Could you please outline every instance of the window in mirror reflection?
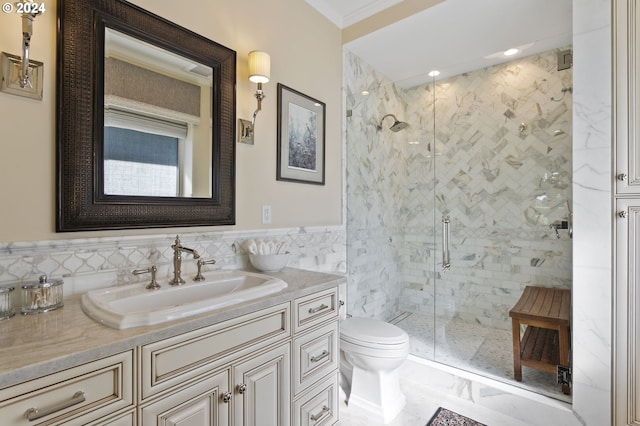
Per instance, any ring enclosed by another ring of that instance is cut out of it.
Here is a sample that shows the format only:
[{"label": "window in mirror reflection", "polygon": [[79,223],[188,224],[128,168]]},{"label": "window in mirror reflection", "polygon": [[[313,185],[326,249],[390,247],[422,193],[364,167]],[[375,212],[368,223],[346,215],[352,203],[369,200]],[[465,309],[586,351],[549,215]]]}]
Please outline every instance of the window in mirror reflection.
[{"label": "window in mirror reflection", "polygon": [[129,36],[107,27],[105,36],[104,91],[104,162],[103,167],[104,195],[187,197],[211,197],[211,149],[212,83],[213,69]]},{"label": "window in mirror reflection", "polygon": [[131,195],[175,197],[180,196],[191,196],[191,165],[188,157],[184,155],[186,151],[190,151],[187,139],[187,126],[179,123],[163,122],[153,119],[120,112],[105,111],[104,146],[104,195]]}]

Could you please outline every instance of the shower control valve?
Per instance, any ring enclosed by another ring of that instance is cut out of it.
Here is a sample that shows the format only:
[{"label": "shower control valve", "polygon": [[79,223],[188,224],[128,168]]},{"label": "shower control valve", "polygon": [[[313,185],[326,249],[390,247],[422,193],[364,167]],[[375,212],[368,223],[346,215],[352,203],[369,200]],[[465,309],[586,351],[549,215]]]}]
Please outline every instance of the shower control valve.
[{"label": "shower control valve", "polygon": [[[550,228],[555,230],[556,238],[560,240],[560,235],[558,231],[560,229],[570,229],[568,220],[557,220],[550,224]],[[570,234],[571,236],[571,232],[570,230]]]}]

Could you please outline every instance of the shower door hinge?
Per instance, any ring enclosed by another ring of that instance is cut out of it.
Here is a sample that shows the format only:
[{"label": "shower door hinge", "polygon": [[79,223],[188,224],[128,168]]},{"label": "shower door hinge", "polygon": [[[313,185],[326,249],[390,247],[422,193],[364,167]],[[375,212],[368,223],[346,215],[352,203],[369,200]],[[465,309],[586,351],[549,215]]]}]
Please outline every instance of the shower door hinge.
[{"label": "shower door hinge", "polygon": [[561,385],[565,385],[570,387],[572,383],[572,372],[571,367],[557,365],[557,383]]},{"label": "shower door hinge", "polygon": [[557,54],[557,70],[559,71],[567,69],[570,69],[572,66],[572,52],[571,48],[566,50],[560,51]]}]

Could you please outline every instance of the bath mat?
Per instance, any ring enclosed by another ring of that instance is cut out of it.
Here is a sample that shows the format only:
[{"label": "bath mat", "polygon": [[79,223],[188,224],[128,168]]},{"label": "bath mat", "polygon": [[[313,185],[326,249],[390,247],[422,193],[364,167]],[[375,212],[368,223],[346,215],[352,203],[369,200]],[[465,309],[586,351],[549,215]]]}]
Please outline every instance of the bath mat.
[{"label": "bath mat", "polygon": [[452,411],[446,409],[440,406],[426,426],[487,426],[483,424],[461,415]]}]

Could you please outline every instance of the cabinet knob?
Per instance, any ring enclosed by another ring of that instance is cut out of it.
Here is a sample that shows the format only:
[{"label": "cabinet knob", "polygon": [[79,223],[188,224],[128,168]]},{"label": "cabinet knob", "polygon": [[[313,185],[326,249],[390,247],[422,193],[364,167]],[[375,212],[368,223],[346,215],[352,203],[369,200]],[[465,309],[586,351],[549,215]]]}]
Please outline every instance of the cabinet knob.
[{"label": "cabinet knob", "polygon": [[237,386],[237,392],[240,394],[244,394],[247,390],[247,385],[243,383],[238,385]]},{"label": "cabinet knob", "polygon": [[617,175],[617,179],[620,181],[625,181],[627,178],[627,174],[623,173],[621,173]]},{"label": "cabinet knob", "polygon": [[627,212],[625,211],[619,211],[618,213],[618,217],[622,218],[624,218],[622,219],[627,218]]},{"label": "cabinet knob", "polygon": [[223,402],[225,403],[229,403],[232,399],[232,393],[228,391],[226,392],[224,392],[221,396]]}]

